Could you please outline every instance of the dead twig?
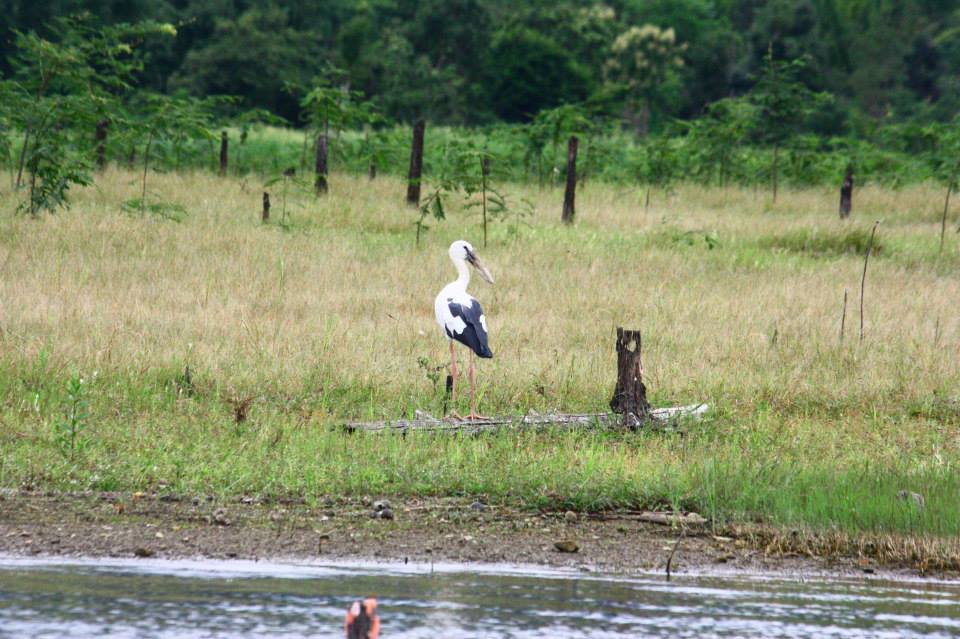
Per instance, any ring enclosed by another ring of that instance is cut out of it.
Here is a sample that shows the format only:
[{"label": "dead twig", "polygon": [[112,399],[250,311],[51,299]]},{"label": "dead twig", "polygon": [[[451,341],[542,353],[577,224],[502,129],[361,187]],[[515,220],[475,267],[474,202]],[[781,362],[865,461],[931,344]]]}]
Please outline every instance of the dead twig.
[{"label": "dead twig", "polygon": [[673,546],[666,563],[666,581],[670,582],[671,576],[671,571],[672,561],[677,550],[681,542],[685,535],[686,529],[681,527],[681,532]]},{"label": "dead twig", "polygon": [[871,232],[866,249],[864,266],[861,283],[860,296],[860,332],[859,339],[861,343],[864,338],[864,293],[868,262],[872,248],[874,238],[877,227],[880,223],[880,220],[876,220]]}]

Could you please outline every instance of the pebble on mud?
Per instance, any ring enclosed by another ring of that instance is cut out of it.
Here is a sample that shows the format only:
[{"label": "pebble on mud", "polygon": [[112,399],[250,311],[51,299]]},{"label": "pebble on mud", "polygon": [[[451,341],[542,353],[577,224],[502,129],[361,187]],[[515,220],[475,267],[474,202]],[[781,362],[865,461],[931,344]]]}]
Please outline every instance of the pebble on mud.
[{"label": "pebble on mud", "polygon": [[221,526],[229,526],[230,522],[227,518],[226,510],[220,508],[215,511],[212,515],[211,520],[214,524]]},{"label": "pebble on mud", "polygon": [[555,542],[554,546],[557,551],[564,553],[575,553],[579,551],[579,547],[577,543],[571,540],[564,540]]}]

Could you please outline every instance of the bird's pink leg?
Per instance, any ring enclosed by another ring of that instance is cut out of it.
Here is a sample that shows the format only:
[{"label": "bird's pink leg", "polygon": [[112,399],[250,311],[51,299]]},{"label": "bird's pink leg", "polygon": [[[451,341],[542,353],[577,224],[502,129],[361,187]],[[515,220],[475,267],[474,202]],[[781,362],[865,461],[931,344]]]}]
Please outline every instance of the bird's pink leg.
[{"label": "bird's pink leg", "polygon": [[449,346],[451,361],[451,409],[448,414],[449,417],[453,417],[457,419],[462,419],[458,412],[456,410],[456,389],[459,372],[457,368],[456,358],[453,340],[449,340]]},{"label": "bird's pink leg", "polygon": [[476,412],[475,394],[475,368],[473,351],[471,349],[469,356],[468,376],[470,384],[470,413],[467,419],[472,420],[485,420],[490,418],[482,415],[481,415]]}]

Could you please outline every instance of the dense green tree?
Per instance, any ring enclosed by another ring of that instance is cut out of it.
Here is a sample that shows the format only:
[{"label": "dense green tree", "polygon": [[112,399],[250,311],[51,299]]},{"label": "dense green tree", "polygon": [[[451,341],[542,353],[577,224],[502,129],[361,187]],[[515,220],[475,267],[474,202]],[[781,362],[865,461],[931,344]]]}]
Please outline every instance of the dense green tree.
[{"label": "dense green tree", "polygon": [[813,92],[799,80],[807,66],[805,57],[783,62],[775,58],[771,44],[766,57],[764,71],[750,95],[752,101],[757,107],[757,131],[761,140],[772,147],[773,152],[770,170],[773,199],[776,202],[779,174],[779,152],[791,137],[799,133],[801,125],[819,105],[830,100],[829,94]]},{"label": "dense green tree", "polygon": [[182,68],[172,77],[170,85],[172,89],[184,88],[198,95],[216,94],[242,96],[248,106],[263,106],[292,121],[296,121],[298,107],[295,99],[282,89],[286,84],[305,85],[322,58],[315,34],[307,31],[300,31],[290,26],[287,11],[273,6],[249,8],[235,19],[218,20],[215,31],[202,47],[193,50],[186,56]]},{"label": "dense green tree", "polygon": [[346,85],[377,101],[392,118],[404,120],[422,117],[449,123],[482,124],[496,119],[525,120],[543,108],[588,98],[611,98],[603,77],[617,37],[648,24],[673,33],[683,61],[658,83],[658,93],[649,100],[653,127],[675,118],[694,119],[714,100],[749,93],[764,70],[764,56],[771,46],[776,60],[808,59],[799,81],[812,90],[836,94],[837,102],[819,117],[814,130],[821,133],[853,132],[866,135],[878,121],[949,121],[960,108],[960,0],[529,0],[521,4],[499,0],[39,0],[3,0],[0,10],[0,75],[11,77],[16,31],[51,39],[56,18],[85,12],[94,25],[151,20],[176,26],[177,38],[147,38],[142,44],[148,63],[137,75],[138,86],[169,94],[185,89],[195,95],[232,94],[241,97],[244,105],[265,108],[298,123],[298,95],[283,90],[289,84],[304,86],[330,63],[347,70]]},{"label": "dense green tree", "polygon": [[611,55],[605,66],[606,77],[624,88],[627,99],[626,115],[640,135],[644,135],[648,132],[651,107],[661,102],[668,93],[665,89],[675,77],[674,72],[683,66],[682,53],[685,47],[676,41],[676,35],[673,29],[664,29],[648,24],[641,27],[633,26],[618,36],[611,45]]},{"label": "dense green tree", "polygon": [[491,56],[494,73],[491,83],[493,108],[498,117],[508,121],[527,121],[543,109],[571,102],[583,101],[589,94],[591,87],[590,73],[556,42],[544,35],[527,28],[519,28],[499,33],[493,44]]}]

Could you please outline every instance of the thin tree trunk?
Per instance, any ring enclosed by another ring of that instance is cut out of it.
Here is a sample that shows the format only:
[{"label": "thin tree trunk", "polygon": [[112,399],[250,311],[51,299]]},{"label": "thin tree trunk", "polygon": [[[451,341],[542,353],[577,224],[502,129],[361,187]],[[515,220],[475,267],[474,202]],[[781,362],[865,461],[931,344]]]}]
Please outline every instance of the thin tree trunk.
[{"label": "thin tree trunk", "polygon": [[853,173],[853,167],[851,163],[847,167],[843,183],[841,189],[839,211],[839,215],[841,219],[849,218],[852,208]]},{"label": "thin tree trunk", "polygon": [[22,183],[22,174],[25,162],[26,154],[29,142],[30,135],[30,131],[28,128],[24,134],[24,139],[19,158],[16,179],[15,188],[19,188]]},{"label": "thin tree trunk", "polygon": [[773,201],[776,204],[778,187],[778,174],[779,152],[779,145],[775,144],[773,148],[773,153],[772,172],[771,177],[772,181]]},{"label": "thin tree trunk", "polygon": [[142,177],[142,181],[141,200],[140,204],[141,214],[145,214],[145,208],[146,188],[148,167],[150,154],[150,150],[152,143],[152,133],[148,138],[145,147],[143,168]]},{"label": "thin tree trunk", "polygon": [[566,186],[563,205],[562,216],[562,221],[566,224],[572,224],[575,217],[576,166],[578,143],[578,138],[575,136],[571,136],[568,142],[568,146],[566,176]]},{"label": "thin tree trunk", "polygon": [[327,193],[328,189],[327,174],[328,176],[328,168],[327,164],[328,158],[328,139],[327,134],[322,134],[318,136],[316,143],[315,182],[315,191],[317,196]]},{"label": "thin tree trunk", "polygon": [[424,120],[418,120],[414,125],[408,179],[408,187],[406,200],[409,205],[415,207],[419,206],[421,186],[423,156],[424,144],[425,124]]},{"label": "thin tree trunk", "polygon": [[36,173],[36,168],[30,171],[30,181],[29,194],[31,215],[36,217],[38,213],[38,210],[35,199]]},{"label": "thin tree trunk", "polygon": [[227,131],[222,131],[219,158],[219,175],[224,177],[227,173],[228,167],[228,150],[229,144]]},{"label": "thin tree trunk", "polygon": [[105,146],[109,123],[108,119],[103,119],[97,122],[95,132],[95,162],[97,170],[101,172],[105,169]]}]

